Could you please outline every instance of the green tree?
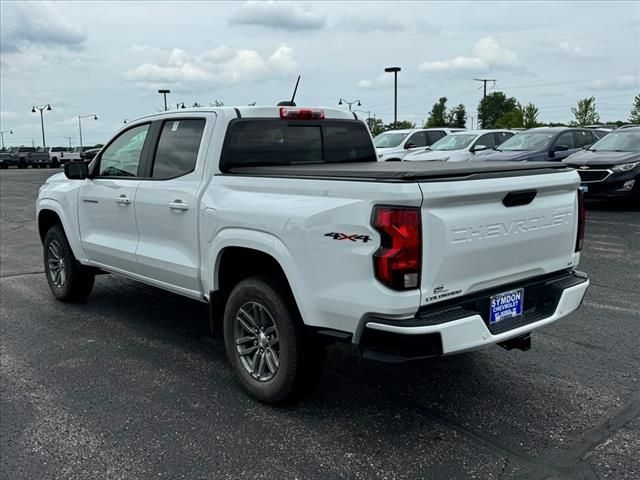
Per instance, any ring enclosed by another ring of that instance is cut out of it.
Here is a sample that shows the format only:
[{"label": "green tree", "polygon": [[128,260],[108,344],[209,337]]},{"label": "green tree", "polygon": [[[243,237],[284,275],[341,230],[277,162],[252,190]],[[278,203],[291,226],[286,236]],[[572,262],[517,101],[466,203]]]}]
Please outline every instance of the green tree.
[{"label": "green tree", "polygon": [[483,128],[494,128],[498,120],[506,113],[516,110],[518,103],[514,97],[508,97],[502,92],[495,92],[488,95],[479,102],[478,111],[479,124]]},{"label": "green tree", "polygon": [[372,136],[376,136],[385,131],[385,126],[382,120],[378,118],[368,118],[367,117],[366,122],[371,132]]},{"label": "green tree", "polygon": [[521,108],[522,114],[522,121],[523,119],[522,126],[525,128],[533,128],[538,126],[538,120],[539,110],[533,103],[528,103],[526,106]]},{"label": "green tree", "polygon": [[430,113],[425,126],[428,127],[443,127],[447,126],[447,111],[446,107],[447,97],[441,97],[433,106]]},{"label": "green tree", "polygon": [[463,104],[459,104],[458,106],[450,110],[447,116],[447,122],[446,126],[453,128],[466,128],[466,118],[467,118],[465,106]]},{"label": "green tree", "polygon": [[639,94],[634,97],[633,107],[630,113],[630,116],[628,122],[634,124],[640,124],[640,94]]},{"label": "green tree", "polygon": [[510,129],[515,128],[523,128],[523,116],[522,109],[517,108],[513,110],[505,113],[494,123],[493,127],[498,128]]},{"label": "green tree", "polygon": [[600,121],[600,117],[596,110],[595,101],[595,97],[591,97],[580,100],[575,108],[571,107],[571,112],[573,113],[575,120],[571,122],[571,125],[582,126],[598,124]]},{"label": "green tree", "polygon": [[393,122],[392,122],[386,125],[385,127],[385,131],[387,130],[400,129],[410,129],[415,128],[416,125],[415,122],[412,122],[405,120],[402,121],[398,121],[396,126]]}]

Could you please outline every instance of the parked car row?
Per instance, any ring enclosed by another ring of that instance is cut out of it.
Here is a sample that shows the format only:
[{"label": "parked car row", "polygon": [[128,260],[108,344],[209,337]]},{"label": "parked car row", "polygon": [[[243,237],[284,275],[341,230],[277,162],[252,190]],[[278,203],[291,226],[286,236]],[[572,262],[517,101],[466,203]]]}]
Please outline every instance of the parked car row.
[{"label": "parked car row", "polygon": [[101,149],[93,146],[71,148],[63,147],[47,147],[43,148],[27,147],[22,146],[20,147],[13,147],[6,152],[0,152],[0,168],[5,169],[11,166],[15,166],[19,168],[45,168],[49,167],[56,168],[73,161],[90,161],[97,153]]},{"label": "parked car row", "polygon": [[[375,145],[386,145],[378,150],[379,160],[395,160],[398,156],[404,161],[445,161],[449,162],[488,161],[528,162],[535,161],[563,161],[577,169],[582,179],[581,189],[588,196],[640,196],[640,127],[630,125],[609,131],[593,128],[541,127],[518,132],[511,130],[474,130],[452,131],[445,129],[408,130],[388,131],[376,137]],[[440,131],[442,135],[440,139],[427,146],[416,148],[411,140],[418,132]],[[391,143],[396,147],[385,147]]]}]

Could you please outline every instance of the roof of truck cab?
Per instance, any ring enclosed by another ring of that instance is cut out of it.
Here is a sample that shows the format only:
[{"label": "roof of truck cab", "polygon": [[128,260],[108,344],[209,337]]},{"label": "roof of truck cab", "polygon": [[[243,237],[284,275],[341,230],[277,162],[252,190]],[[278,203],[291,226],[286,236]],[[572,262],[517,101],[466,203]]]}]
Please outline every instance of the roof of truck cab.
[{"label": "roof of truck cab", "polygon": [[[196,107],[163,111],[151,114],[136,119],[127,123],[132,123],[147,119],[161,119],[167,117],[183,116],[193,114],[222,114],[226,116],[248,118],[280,118],[280,106],[224,106],[222,107]],[[347,110],[337,109],[333,107],[316,107],[299,105],[295,107],[283,107],[286,108],[307,108],[320,109],[324,111],[326,119],[357,119],[356,115]]]}]

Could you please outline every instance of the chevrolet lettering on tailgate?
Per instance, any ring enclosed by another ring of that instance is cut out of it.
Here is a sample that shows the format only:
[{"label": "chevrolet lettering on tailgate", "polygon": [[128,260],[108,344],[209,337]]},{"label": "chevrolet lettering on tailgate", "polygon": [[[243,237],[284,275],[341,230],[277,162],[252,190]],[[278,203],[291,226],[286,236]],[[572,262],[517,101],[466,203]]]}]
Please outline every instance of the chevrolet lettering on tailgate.
[{"label": "chevrolet lettering on tailgate", "polygon": [[450,244],[457,244],[523,233],[552,228],[567,225],[572,215],[572,211],[566,211],[557,213],[550,215],[544,215],[515,220],[508,223],[502,223],[502,222],[452,229],[453,238]]}]

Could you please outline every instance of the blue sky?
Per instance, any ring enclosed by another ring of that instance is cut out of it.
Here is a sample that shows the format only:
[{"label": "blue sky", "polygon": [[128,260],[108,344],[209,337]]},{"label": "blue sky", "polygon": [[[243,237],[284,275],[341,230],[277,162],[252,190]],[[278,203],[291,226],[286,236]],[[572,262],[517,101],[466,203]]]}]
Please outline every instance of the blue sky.
[{"label": "blue sky", "polygon": [[0,105],[2,130],[13,129],[14,135],[5,135],[6,144],[30,144],[41,139],[39,115],[30,113],[32,106],[51,103],[53,110],[44,114],[48,145],[78,142],[77,115],[98,114],[99,120],[83,119],[84,143],[103,142],[126,120],[159,110],[163,104],[157,88],[170,88],[169,104],[222,101],[227,105],[253,103],[271,105],[289,96],[298,72],[302,77],[297,100],[299,104],[336,106],[339,98],[362,101],[362,108],[389,122],[393,114],[393,76],[384,73],[384,66],[399,66],[399,118],[421,123],[438,97],[447,96],[451,106],[464,102],[471,118],[483,91],[474,78],[497,79],[490,91],[500,90],[524,103],[533,102],[540,108],[542,121],[570,121],[570,109],[581,98],[593,95],[602,120],[626,120],[634,96],[640,93],[640,2],[232,2],[2,2],[0,16]]}]

